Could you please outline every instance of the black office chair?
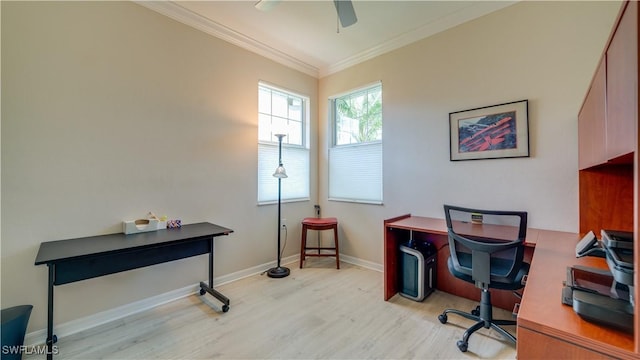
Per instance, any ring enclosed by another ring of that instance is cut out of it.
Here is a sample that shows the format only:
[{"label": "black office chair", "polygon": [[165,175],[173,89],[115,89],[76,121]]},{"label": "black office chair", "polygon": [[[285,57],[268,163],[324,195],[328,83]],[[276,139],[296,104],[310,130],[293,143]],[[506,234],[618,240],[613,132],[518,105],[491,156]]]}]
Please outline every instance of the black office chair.
[{"label": "black office chair", "polygon": [[21,305],[8,308],[2,309],[0,313],[1,326],[0,326],[2,350],[0,358],[3,360],[17,360],[22,359],[22,354],[19,348],[23,345],[28,323],[33,307],[32,305]]},{"label": "black office chair", "polygon": [[529,270],[529,264],[524,262],[524,243],[527,226],[527,213],[520,211],[497,211],[473,209],[444,205],[448,234],[450,253],[448,264],[449,271],[457,278],[472,283],[481,290],[480,305],[469,313],[454,309],[446,309],[438,318],[441,323],[445,325],[449,312],[478,322],[465,331],[462,339],[456,343],[461,352],[467,352],[469,336],[481,328],[492,328],[516,344],[516,338],[500,326],[503,325],[516,325],[516,320],[493,320],[490,288],[515,291],[524,287],[522,280]]}]

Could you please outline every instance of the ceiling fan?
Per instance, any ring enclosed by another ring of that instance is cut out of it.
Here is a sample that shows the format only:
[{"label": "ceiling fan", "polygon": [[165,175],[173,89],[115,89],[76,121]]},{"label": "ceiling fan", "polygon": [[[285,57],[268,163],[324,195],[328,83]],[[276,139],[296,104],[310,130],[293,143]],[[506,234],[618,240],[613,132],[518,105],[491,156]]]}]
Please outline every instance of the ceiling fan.
[{"label": "ceiling fan", "polygon": [[[345,28],[354,24],[357,22],[357,19],[353,5],[351,0],[333,0],[340,23]],[[262,11],[268,12],[274,7],[282,0],[259,0],[255,5],[256,8]]]}]

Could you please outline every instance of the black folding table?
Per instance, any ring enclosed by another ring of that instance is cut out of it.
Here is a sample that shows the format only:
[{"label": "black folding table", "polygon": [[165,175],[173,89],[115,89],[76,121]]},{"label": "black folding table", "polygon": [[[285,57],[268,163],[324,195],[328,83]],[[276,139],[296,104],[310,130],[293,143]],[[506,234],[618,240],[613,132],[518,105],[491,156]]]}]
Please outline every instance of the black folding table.
[{"label": "black folding table", "polygon": [[53,345],[58,339],[53,333],[53,303],[55,286],[176,260],[209,253],[209,283],[200,282],[200,296],[209,293],[223,303],[222,312],[228,312],[230,303],[229,299],[213,288],[214,237],[231,234],[233,230],[210,223],[187,224],[181,227],[127,235],[120,233],[72,239],[46,242],[41,243],[34,265],[46,264],[48,268],[48,313],[47,336],[47,359],[53,359]]}]

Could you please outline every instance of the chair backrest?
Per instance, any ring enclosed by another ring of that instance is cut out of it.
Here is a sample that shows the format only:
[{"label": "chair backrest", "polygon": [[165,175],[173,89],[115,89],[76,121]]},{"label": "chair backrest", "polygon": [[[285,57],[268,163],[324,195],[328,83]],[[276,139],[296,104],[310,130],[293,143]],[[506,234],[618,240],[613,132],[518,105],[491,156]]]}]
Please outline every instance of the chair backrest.
[{"label": "chair backrest", "polygon": [[454,206],[444,205],[446,223],[447,223],[450,252],[453,266],[456,271],[471,276],[477,287],[487,289],[490,283],[513,283],[523,264],[524,250],[524,243],[527,227],[527,212],[521,211],[504,211],[473,209]]}]

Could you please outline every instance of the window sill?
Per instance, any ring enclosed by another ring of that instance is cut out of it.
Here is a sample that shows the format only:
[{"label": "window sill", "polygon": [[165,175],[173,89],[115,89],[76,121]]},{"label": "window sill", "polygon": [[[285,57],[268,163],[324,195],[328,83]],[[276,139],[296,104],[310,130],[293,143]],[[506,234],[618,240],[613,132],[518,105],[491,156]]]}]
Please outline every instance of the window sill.
[{"label": "window sill", "polygon": [[385,204],[381,201],[362,200],[352,199],[331,198],[330,198],[329,197],[328,201],[345,202],[354,203],[372,205],[382,205]]},{"label": "window sill", "polygon": [[[281,203],[288,203],[303,202],[310,201],[310,198],[299,198],[295,199],[286,199],[281,200]],[[258,206],[269,205],[274,205],[278,203],[277,199],[272,201],[268,201],[258,202],[257,204]]]}]

